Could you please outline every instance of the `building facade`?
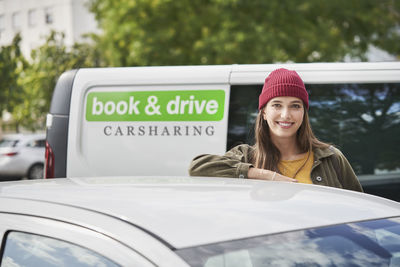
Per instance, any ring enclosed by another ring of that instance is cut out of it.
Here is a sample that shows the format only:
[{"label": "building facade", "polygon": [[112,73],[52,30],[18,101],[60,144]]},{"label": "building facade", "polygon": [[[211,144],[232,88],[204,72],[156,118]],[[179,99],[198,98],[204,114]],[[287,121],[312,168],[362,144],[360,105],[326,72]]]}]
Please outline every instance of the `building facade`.
[{"label": "building facade", "polygon": [[82,35],[87,33],[99,31],[93,14],[89,12],[87,5],[88,0],[0,0],[0,46],[9,45],[17,33],[21,33],[22,38],[21,45],[21,49],[24,55],[29,57],[31,50],[36,48],[44,43],[47,37],[52,30],[65,33],[65,45],[70,46],[75,43],[83,40]]}]

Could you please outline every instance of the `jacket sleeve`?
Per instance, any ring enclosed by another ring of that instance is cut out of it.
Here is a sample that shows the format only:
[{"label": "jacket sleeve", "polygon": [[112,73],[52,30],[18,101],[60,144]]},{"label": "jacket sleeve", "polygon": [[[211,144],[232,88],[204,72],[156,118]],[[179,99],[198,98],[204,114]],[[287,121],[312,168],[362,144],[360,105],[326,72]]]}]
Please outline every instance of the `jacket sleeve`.
[{"label": "jacket sleeve", "polygon": [[338,161],[338,162],[340,169],[339,178],[341,182],[344,189],[346,189],[355,191],[364,192],[363,191],[362,187],[351,166],[347,159],[340,150],[336,149],[335,150]]},{"label": "jacket sleeve", "polygon": [[206,154],[200,155],[193,159],[190,165],[189,170],[189,174],[192,176],[205,176],[220,177],[247,178],[248,170],[252,165],[250,162],[250,153],[251,147],[248,145],[240,145],[233,148],[227,152],[224,156]]}]

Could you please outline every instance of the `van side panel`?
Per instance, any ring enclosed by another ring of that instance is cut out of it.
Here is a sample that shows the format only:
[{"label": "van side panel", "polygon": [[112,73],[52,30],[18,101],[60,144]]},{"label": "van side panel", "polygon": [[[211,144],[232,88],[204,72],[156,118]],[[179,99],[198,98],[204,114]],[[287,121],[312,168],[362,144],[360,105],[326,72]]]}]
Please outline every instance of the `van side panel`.
[{"label": "van side panel", "polygon": [[72,88],[75,76],[78,70],[72,70],[62,74],[58,80],[54,91],[51,103],[49,116],[51,117],[50,121],[47,121],[46,139],[53,151],[55,159],[54,164],[54,178],[66,177],[67,152],[69,117]]},{"label": "van side panel", "polygon": [[187,175],[190,162],[195,156],[205,153],[223,154],[226,147],[230,86],[228,82],[232,66],[219,66],[209,67],[198,66],[192,67],[111,68],[107,69],[81,69],[76,76],[71,97],[71,106],[68,148],[67,177],[94,176],[159,175],[163,176],[176,175]]}]

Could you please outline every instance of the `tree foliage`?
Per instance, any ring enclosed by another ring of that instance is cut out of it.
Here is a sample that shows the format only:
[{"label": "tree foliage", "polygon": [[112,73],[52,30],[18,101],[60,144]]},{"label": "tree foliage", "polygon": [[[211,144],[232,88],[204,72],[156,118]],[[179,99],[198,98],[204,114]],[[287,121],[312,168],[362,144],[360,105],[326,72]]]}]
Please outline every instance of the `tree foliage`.
[{"label": "tree foliage", "polygon": [[18,75],[23,71],[27,64],[26,60],[24,58],[21,53],[20,47],[20,43],[21,39],[20,34],[17,34],[12,41],[11,45],[1,47],[0,52],[0,117],[2,111],[7,109],[8,111],[12,111],[14,106],[19,100],[22,96],[22,89],[17,82]]},{"label": "tree foliage", "polygon": [[55,32],[52,32],[48,37],[44,45],[32,51],[30,64],[19,75],[17,81],[21,88],[23,88],[23,96],[20,100],[14,107],[12,114],[14,119],[17,124],[25,127],[31,130],[40,129],[44,129],[45,117],[49,110],[53,90],[58,78],[64,71],[76,68],[85,67],[97,66],[97,60],[91,45],[87,44],[76,44],[71,49],[67,49],[64,43],[64,34]]},{"label": "tree foliage", "polygon": [[72,68],[102,66],[188,65],[193,64],[240,64],[288,62],[343,61],[344,57],[349,56],[356,60],[365,60],[365,53],[371,44],[395,55],[400,56],[400,1],[392,0],[340,0],[334,1],[308,0],[302,1],[280,0],[178,0],[90,0],[89,6],[95,15],[102,30],[101,34],[88,36],[91,42],[76,44],[68,49],[64,44],[63,34],[52,32],[42,46],[32,51],[31,59],[26,61],[19,50],[20,35],[16,36],[11,45],[2,47],[0,51],[0,111],[6,109],[11,112],[16,123],[33,130],[44,127],[44,118],[49,109],[52,93],[57,79],[61,73]]},{"label": "tree foliage", "polygon": [[204,0],[200,1],[186,0],[92,0],[90,5],[104,33],[98,37],[98,43],[103,51],[107,61],[113,66],[206,64],[262,63],[287,62],[342,61],[345,55],[361,60],[365,60],[365,53],[371,43],[395,55],[400,55],[400,24],[400,2],[395,0],[344,0],[330,1],[312,0],[302,1],[280,0]]}]

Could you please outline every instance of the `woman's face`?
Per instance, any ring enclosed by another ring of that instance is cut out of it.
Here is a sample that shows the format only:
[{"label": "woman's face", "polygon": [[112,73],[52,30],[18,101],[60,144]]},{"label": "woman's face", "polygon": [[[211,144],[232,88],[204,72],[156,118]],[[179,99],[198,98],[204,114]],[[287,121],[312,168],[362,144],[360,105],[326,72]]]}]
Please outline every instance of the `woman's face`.
[{"label": "woman's face", "polygon": [[299,129],[303,121],[304,116],[304,112],[303,103],[301,99],[294,97],[285,96],[281,97],[276,97],[270,100],[264,108],[263,111],[263,117],[267,122],[270,129],[271,137],[279,138],[283,138],[296,137],[297,130]]}]

